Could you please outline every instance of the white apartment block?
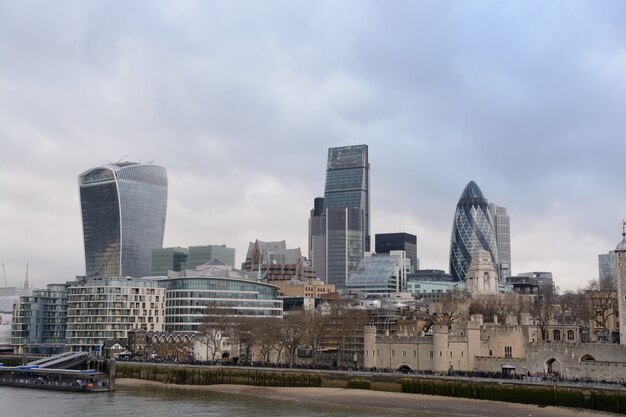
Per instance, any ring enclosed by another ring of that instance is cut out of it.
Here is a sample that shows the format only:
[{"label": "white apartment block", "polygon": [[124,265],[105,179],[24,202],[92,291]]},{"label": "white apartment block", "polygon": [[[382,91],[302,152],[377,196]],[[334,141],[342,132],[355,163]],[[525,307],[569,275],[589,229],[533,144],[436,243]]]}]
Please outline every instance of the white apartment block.
[{"label": "white apartment block", "polygon": [[127,338],[127,331],[133,329],[143,329],[147,331],[163,331],[165,308],[165,289],[158,286],[158,281],[153,279],[139,278],[83,278],[68,288],[67,299],[67,320],[66,343],[72,350],[89,351],[97,351],[102,344],[104,340],[123,339]]}]

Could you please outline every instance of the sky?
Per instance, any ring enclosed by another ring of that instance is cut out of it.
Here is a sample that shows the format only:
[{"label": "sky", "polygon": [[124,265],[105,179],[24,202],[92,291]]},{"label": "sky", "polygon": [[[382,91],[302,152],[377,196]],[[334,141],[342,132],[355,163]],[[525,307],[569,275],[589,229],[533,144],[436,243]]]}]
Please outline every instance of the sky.
[{"label": "sky", "polygon": [[32,287],[67,281],[85,272],[77,175],[108,161],[152,161],[168,169],[169,193],[164,246],[223,244],[236,248],[236,263],[243,262],[249,240],[283,240],[307,253],[307,224],[314,197],[323,195],[328,147],[356,144],[369,145],[370,172],[371,233],[406,232],[417,235],[421,267],[448,270],[450,232],[456,204],[467,182],[475,180],[489,201],[506,207],[511,218],[512,272],[551,271],[560,289],[577,289],[598,276],[598,255],[616,248],[626,212],[624,165],[626,151],[626,1],[314,1],[0,1],[0,262],[5,264],[8,286],[23,286],[27,263]]}]

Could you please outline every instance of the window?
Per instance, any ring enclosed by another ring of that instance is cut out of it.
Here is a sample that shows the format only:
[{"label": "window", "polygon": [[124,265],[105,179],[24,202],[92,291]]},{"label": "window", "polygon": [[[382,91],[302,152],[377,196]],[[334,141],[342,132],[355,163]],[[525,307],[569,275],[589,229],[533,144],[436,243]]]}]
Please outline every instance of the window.
[{"label": "window", "polygon": [[556,341],[560,341],[561,339],[561,334],[560,330],[554,330],[553,333],[553,340]]},{"label": "window", "polygon": [[505,346],[505,358],[512,358],[512,347],[510,346]]},{"label": "window", "polygon": [[574,340],[574,331],[572,330],[568,330],[567,333],[567,339],[570,340]]}]

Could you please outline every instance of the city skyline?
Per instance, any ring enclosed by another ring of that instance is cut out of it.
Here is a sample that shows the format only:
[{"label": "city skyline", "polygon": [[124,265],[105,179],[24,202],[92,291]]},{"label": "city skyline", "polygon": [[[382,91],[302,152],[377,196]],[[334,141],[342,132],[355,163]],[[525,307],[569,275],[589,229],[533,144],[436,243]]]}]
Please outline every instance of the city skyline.
[{"label": "city skyline", "polygon": [[84,272],[79,196],[74,178],[87,167],[105,163],[101,159],[152,161],[168,169],[169,199],[164,246],[225,245],[236,248],[236,265],[242,262],[250,239],[284,240],[307,251],[307,221],[313,198],[320,195],[328,148],[365,142],[369,146],[371,234],[404,231],[418,236],[421,267],[448,270],[450,223],[461,188],[474,179],[491,200],[506,207],[510,218],[513,273],[550,270],[561,289],[575,289],[598,277],[598,255],[613,250],[626,210],[626,198],[620,176],[621,156],[626,153],[625,128],[626,29],[619,18],[626,13],[625,4],[510,2],[505,4],[319,3],[314,9],[281,3],[248,4],[245,11],[226,3],[184,5],[154,2],[149,5],[87,3],[65,8],[42,3],[8,3],[0,6],[0,49],[8,65],[0,67],[0,232],[0,261],[5,264],[9,286],[22,286],[28,262],[31,285],[40,289],[50,282],[64,282]]}]

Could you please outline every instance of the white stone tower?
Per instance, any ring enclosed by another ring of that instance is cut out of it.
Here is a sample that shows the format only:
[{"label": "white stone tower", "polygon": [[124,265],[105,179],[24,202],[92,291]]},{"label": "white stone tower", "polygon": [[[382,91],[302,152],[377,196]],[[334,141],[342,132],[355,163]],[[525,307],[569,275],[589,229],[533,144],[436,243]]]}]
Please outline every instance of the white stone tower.
[{"label": "white stone tower", "polygon": [[620,344],[625,345],[626,343],[626,266],[626,220],[623,223],[622,241],[617,246],[615,250],[617,261],[618,277],[617,282],[619,322],[620,340]]},{"label": "white stone tower", "polygon": [[472,261],[468,272],[466,276],[466,282],[467,290],[472,294],[494,294],[498,293],[498,278],[490,253],[484,250],[480,250],[472,254]]}]

